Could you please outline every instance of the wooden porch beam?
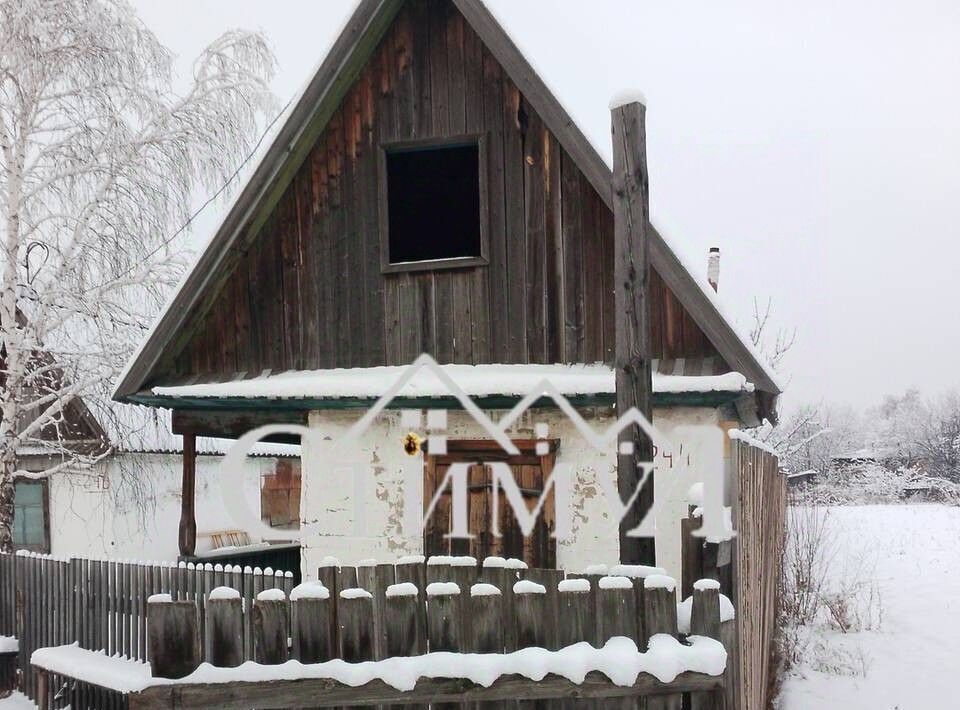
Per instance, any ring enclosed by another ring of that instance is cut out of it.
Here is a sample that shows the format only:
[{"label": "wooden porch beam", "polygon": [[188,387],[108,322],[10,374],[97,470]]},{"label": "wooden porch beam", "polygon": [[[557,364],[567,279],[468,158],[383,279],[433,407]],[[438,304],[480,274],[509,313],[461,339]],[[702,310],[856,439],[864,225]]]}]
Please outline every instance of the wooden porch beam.
[{"label": "wooden porch beam", "polygon": [[[645,105],[638,101],[611,103],[611,122],[613,145],[614,274],[616,331],[615,346],[616,407],[618,416],[634,407],[648,419],[652,420],[652,389],[650,311],[648,294],[649,256],[647,227],[649,212],[648,176],[645,146]],[[653,564],[655,560],[654,539],[627,537],[626,532],[636,526],[653,504],[653,475],[647,480],[635,503],[620,524],[620,559],[625,564]],[[652,441],[637,427],[631,426],[620,432],[619,445],[632,444],[632,452],[618,454],[618,489],[623,500],[628,500],[641,480],[642,470],[637,464],[653,461]]]},{"label": "wooden porch beam", "polygon": [[[174,409],[172,415],[172,431],[176,434],[234,439],[241,436],[258,427],[270,424],[307,424],[308,412],[304,409],[256,409],[257,402],[249,410],[198,410]],[[277,441],[281,443],[299,443],[299,439],[287,441],[290,437],[268,437],[266,441]]]}]

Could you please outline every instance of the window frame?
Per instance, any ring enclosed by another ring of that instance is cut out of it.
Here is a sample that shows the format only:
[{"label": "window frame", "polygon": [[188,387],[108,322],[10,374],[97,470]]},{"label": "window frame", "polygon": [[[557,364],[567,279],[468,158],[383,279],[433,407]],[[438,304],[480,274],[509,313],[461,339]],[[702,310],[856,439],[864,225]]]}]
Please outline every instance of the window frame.
[{"label": "window frame", "polygon": [[[41,505],[43,521],[43,535],[44,539],[42,545],[33,545],[15,546],[16,549],[25,550],[42,554],[49,554],[51,550],[50,519],[49,488],[49,479],[34,479],[27,477],[20,476],[14,478],[14,485],[21,483],[41,486]],[[16,525],[16,511],[17,507],[15,502],[14,507],[14,525]]]},{"label": "window frame", "polygon": [[[378,217],[380,237],[381,269],[382,274],[470,268],[489,265],[489,216],[488,203],[487,135],[483,133],[469,133],[450,136],[380,142],[378,153]],[[413,152],[438,148],[451,148],[476,145],[478,150],[478,166],[480,255],[395,263],[390,261],[389,209],[389,192],[387,158],[390,153],[403,152]]]}]

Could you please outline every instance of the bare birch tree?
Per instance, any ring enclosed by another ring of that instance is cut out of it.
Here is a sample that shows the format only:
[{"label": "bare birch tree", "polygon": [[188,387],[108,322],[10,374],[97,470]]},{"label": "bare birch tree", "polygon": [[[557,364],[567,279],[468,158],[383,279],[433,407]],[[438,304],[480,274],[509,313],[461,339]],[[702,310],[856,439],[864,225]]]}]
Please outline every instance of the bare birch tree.
[{"label": "bare birch tree", "polygon": [[[0,237],[2,241],[0,299],[0,550],[12,549],[13,481],[18,473],[18,449],[51,439],[47,433],[63,426],[65,410],[76,396],[105,400],[110,387],[184,268],[178,229],[189,220],[190,195],[200,187],[213,191],[224,186],[253,147],[259,122],[274,102],[268,87],[275,61],[261,35],[240,31],[228,32],[208,46],[194,63],[191,86],[182,96],[174,93],[173,57],[123,0],[0,0]],[[40,475],[94,464],[110,450],[64,451],[57,464]]]}]

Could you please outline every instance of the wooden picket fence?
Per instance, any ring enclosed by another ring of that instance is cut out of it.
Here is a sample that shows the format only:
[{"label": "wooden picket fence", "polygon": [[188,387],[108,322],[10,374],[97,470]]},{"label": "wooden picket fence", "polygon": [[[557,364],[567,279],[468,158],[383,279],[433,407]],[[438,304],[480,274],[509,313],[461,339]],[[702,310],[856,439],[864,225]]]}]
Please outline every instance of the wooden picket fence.
[{"label": "wooden picket fence", "polygon": [[731,503],[733,523],[737,532],[732,557],[732,599],[737,609],[738,662],[733,670],[739,692],[738,708],[745,710],[763,710],[771,704],[774,673],[773,645],[776,631],[777,584],[781,569],[786,527],[787,479],[780,471],[778,458],[768,451],[747,441],[734,438],[731,442],[730,466],[734,475],[729,477],[734,486]]},{"label": "wooden picket fence", "polygon": [[[115,561],[57,557],[20,552],[16,554],[0,554],[0,634],[17,637],[19,645],[20,688],[33,699],[36,684],[29,658],[36,649],[76,643],[82,648],[149,662],[147,639],[147,601],[151,595],[161,592],[174,593],[177,598],[198,601],[200,629],[205,625],[204,602],[213,588],[226,585],[237,588],[249,607],[260,590],[277,587],[290,592],[294,579],[289,572],[207,564]],[[73,708],[91,707],[100,708],[121,707],[122,700],[104,689],[72,683]],[[243,628],[244,642],[252,655],[253,643],[252,626]]]},{"label": "wooden picket fence", "polygon": [[[326,595],[301,594],[302,587],[290,594],[268,593],[248,604],[239,596],[222,589],[211,599],[183,593],[174,584],[159,587],[170,598],[154,597],[149,604],[146,642],[153,678],[183,678],[205,661],[219,667],[235,667],[249,659],[263,665],[281,664],[292,659],[308,665],[337,658],[352,662],[416,656],[435,651],[499,654],[526,648],[557,650],[584,640],[597,648],[616,635],[633,639],[642,651],[651,635],[662,633],[678,637],[676,591],[664,586],[646,588],[640,571],[625,585],[600,584],[603,575],[568,575],[588,584],[559,585],[567,576],[560,570],[523,569],[465,564],[463,558],[454,563],[399,562],[356,567],[323,567],[318,574]],[[74,696],[71,707],[169,708],[190,707],[246,708],[345,707],[414,704],[420,706],[482,702],[489,707],[513,706],[518,699],[538,700],[541,707],[567,707],[570,698],[594,698],[601,706],[636,707],[655,696],[664,708],[679,707],[688,694],[700,710],[722,707],[725,677],[685,671],[669,684],[642,672],[634,687],[617,686],[595,671],[581,685],[551,674],[539,682],[508,674],[487,688],[463,679],[421,679],[412,691],[400,692],[378,679],[354,688],[328,678],[151,685],[139,692],[111,695],[107,705]],[[695,592],[692,632],[730,643],[733,622],[720,623],[718,590]],[[40,708],[62,707],[68,699],[55,697],[55,690],[76,682],[58,668],[37,671]],[[476,583],[494,586],[498,594],[473,594]],[[247,628],[252,631],[253,649],[244,641]],[[224,586],[241,591],[226,578]]]}]

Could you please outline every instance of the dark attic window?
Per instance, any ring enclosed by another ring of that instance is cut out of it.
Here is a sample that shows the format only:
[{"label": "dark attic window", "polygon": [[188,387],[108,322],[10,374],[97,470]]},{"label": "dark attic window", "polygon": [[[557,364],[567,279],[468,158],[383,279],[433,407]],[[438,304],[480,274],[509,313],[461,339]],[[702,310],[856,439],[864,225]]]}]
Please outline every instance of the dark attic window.
[{"label": "dark attic window", "polygon": [[383,265],[386,271],[418,270],[462,267],[484,263],[480,209],[481,199],[481,148],[478,141],[466,143],[435,145],[423,144],[388,147],[385,152],[386,204],[386,250],[389,261]]}]

